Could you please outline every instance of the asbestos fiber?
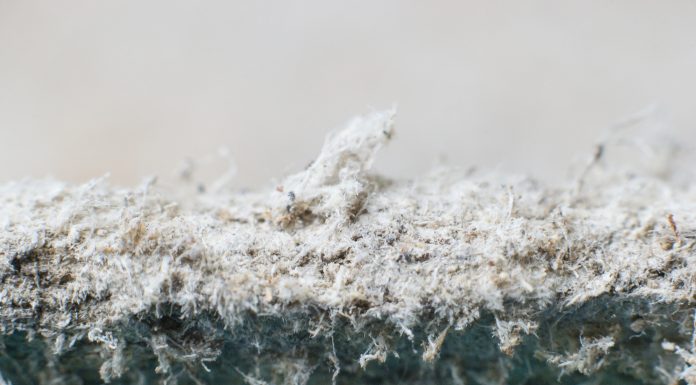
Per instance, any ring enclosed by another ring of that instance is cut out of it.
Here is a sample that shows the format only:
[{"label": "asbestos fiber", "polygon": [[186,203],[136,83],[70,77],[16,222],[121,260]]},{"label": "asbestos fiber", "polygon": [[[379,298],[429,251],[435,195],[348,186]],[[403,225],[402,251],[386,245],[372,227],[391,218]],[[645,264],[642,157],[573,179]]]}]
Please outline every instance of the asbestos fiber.
[{"label": "asbestos fiber", "polygon": [[7,384],[153,383],[246,383],[250,384],[377,383],[530,384],[559,383],[696,384],[694,327],[696,255],[696,184],[676,182],[668,176],[622,172],[603,161],[603,145],[579,175],[564,186],[551,186],[527,178],[439,169],[411,181],[393,180],[370,173],[375,154],[393,135],[393,110],[356,118],[343,130],[330,136],[312,165],[269,189],[252,192],[218,191],[185,198],[151,181],[135,189],[116,188],[102,178],[77,186],[54,181],[28,180],[0,185],[0,373]]}]

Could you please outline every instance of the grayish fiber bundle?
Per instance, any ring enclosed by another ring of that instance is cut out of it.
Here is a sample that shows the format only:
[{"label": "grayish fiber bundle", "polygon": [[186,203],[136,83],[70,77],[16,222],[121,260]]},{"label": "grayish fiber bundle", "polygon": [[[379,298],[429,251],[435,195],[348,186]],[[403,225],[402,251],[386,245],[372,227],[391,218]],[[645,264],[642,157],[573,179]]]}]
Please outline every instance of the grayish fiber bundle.
[{"label": "grayish fiber bundle", "polygon": [[371,383],[532,384],[565,383],[696,384],[694,325],[696,254],[696,183],[680,183],[668,173],[622,171],[605,164],[606,142],[568,187],[550,187],[530,179],[440,170],[412,181],[394,181],[369,173],[375,154],[392,136],[393,110],[354,119],[344,130],[329,137],[313,164],[269,190],[250,193],[218,192],[183,198],[150,182],[134,190],[114,188],[101,178],[77,187],[53,181],[24,181],[0,185],[0,383],[24,384],[139,383],[246,383],[250,384]]}]

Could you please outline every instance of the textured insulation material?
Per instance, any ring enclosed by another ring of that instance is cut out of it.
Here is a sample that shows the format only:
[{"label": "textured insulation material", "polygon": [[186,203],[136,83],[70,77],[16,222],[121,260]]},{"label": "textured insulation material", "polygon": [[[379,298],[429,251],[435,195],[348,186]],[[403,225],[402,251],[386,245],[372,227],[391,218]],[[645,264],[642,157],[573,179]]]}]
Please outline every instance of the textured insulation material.
[{"label": "textured insulation material", "polygon": [[696,384],[694,327],[696,254],[696,184],[677,181],[670,173],[626,171],[605,161],[614,143],[608,140],[566,186],[550,186],[528,178],[441,169],[411,181],[392,180],[369,173],[376,153],[393,135],[393,110],[355,118],[345,129],[329,136],[317,159],[305,169],[269,189],[253,192],[223,191],[184,196],[150,181],[135,189],[114,188],[103,178],[78,186],[52,181],[28,180],[0,185],[0,383],[24,384],[153,383],[232,383],[265,384],[384,383],[524,384],[565,383]]}]

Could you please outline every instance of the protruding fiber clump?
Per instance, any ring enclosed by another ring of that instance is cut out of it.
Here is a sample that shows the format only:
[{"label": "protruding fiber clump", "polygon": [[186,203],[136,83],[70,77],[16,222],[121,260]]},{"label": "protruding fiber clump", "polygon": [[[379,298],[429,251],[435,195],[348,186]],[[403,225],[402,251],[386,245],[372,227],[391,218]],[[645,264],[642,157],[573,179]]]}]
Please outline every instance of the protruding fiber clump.
[{"label": "protruding fiber clump", "polygon": [[113,188],[101,179],[76,187],[53,181],[25,181],[0,185],[0,383],[24,384],[159,383],[336,384],[372,383],[535,384],[555,383],[696,384],[696,344],[694,330],[696,254],[696,185],[638,172],[625,173],[602,162],[602,151],[569,187],[548,187],[530,179],[441,170],[412,181],[394,181],[369,174],[376,151],[392,137],[393,111],[361,116],[328,140],[316,160],[306,169],[267,191],[252,193],[216,192],[185,199],[151,184],[132,190]]}]

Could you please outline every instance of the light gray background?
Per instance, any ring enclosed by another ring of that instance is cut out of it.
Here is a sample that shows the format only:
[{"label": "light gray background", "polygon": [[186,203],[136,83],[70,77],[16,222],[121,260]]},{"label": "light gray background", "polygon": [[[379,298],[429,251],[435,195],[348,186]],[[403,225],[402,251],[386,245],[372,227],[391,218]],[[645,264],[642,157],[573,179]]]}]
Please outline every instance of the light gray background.
[{"label": "light gray background", "polygon": [[398,104],[397,137],[378,158],[377,169],[397,177],[424,173],[439,158],[447,158],[450,165],[466,167],[474,165],[549,178],[562,177],[574,159],[589,152],[602,130],[628,115],[657,102],[663,120],[686,142],[696,140],[696,1],[644,1],[638,0],[550,1],[180,1],[176,0],[62,1],[0,0],[0,180],[47,175],[78,182],[109,172],[114,183],[132,185],[148,175],[171,176],[187,156],[200,163],[222,146],[228,147],[238,167],[236,186],[253,186],[304,167],[317,152],[326,133],[354,115]]}]

